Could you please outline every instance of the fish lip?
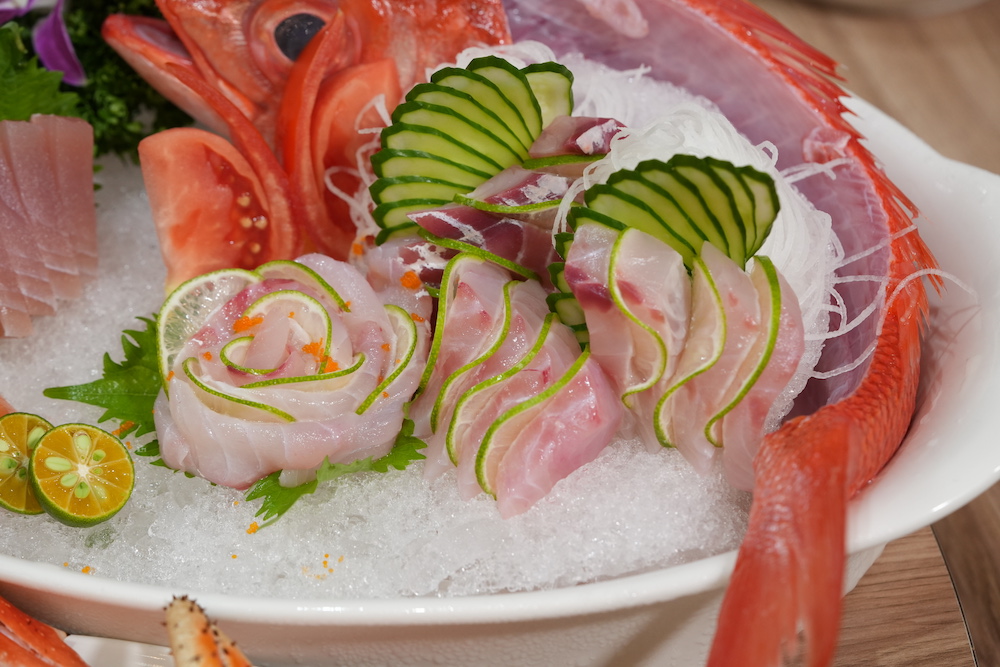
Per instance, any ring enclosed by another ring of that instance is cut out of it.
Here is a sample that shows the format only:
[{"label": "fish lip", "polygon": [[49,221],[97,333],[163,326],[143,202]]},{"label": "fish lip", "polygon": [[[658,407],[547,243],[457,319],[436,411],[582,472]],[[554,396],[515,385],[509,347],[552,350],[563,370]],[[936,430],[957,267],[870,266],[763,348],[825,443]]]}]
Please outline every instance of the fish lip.
[{"label": "fish lip", "polygon": [[191,54],[167,21],[157,18],[119,14],[112,14],[107,17],[102,26],[102,37],[117,51],[124,56],[122,48],[130,52],[135,52],[134,45],[140,43],[154,46],[160,51],[181,60],[192,61]]}]

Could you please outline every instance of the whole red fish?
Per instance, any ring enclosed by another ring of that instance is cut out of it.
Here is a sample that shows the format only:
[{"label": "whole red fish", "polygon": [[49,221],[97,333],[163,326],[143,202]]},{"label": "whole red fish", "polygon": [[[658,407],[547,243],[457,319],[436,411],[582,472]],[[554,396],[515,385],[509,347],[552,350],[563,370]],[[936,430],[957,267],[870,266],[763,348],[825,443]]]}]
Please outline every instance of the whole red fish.
[{"label": "whole red fish", "polygon": [[[254,7],[286,7],[285,3],[206,3],[163,0],[164,13],[180,37],[170,38],[163,25],[156,40],[128,41],[147,27],[120,19],[110,20],[105,34],[122,51],[169,53],[149,43],[185,45],[186,59],[127,57],[168,76],[163,88],[190,98],[188,108],[206,107],[220,118],[250,166],[237,169],[239,151],[223,160],[209,150],[209,158],[270,197],[259,210],[264,217],[283,195],[291,218],[316,226],[308,191],[321,192],[317,152],[343,152],[353,130],[343,124],[350,112],[319,112],[326,95],[314,92],[337,80],[332,96],[344,107],[361,104],[346,87],[382,80],[388,105],[420,75],[416,66],[408,79],[399,66],[400,52],[434,52],[420,63],[448,60],[436,39],[456,48],[473,41],[502,42],[512,38],[543,41],[559,55],[573,51],[622,69],[647,66],[651,77],[673,82],[712,100],[751,141],[775,144],[781,169],[806,163],[828,163],[836,179],[815,175],[796,184],[816,207],[830,214],[849,261],[838,271],[846,280],[838,287],[848,310],[844,321],[831,324],[848,331],[826,343],[819,370],[851,368],[826,380],[813,380],[797,401],[791,420],[766,439],[755,459],[755,488],[749,528],[723,605],[709,664],[757,667],[778,664],[797,648],[799,627],[804,630],[809,666],[829,665],[836,645],[844,564],[846,503],[871,480],[898,448],[912,417],[919,370],[920,332],[927,305],[924,287],[912,277],[935,262],[912,227],[913,208],[880,170],[844,117],[833,61],[801,41],[760,10],[744,0],[511,0],[502,2],[374,3],[362,10],[357,3],[340,3],[342,14],[323,14],[326,27],[285,68],[284,88],[256,63],[253,49],[281,47],[267,33],[247,33]],[[179,218],[190,213],[188,203],[170,203],[156,191],[174,192],[188,177],[183,166],[172,171],[167,141],[153,139],[143,152],[144,165],[155,165],[147,182],[155,211],[180,206]],[[228,25],[248,73],[243,77],[213,63],[230,45],[196,36],[205,26],[181,20],[175,5],[193,11],[203,5],[233,7],[202,19]],[[339,249],[352,230],[342,225],[340,234],[311,231],[313,244]],[[251,181],[277,158],[282,164],[268,189]],[[295,246],[296,222],[284,222],[289,233],[270,239],[275,247]],[[273,136],[279,158],[256,156]],[[251,233],[263,235],[274,228],[250,220]],[[254,247],[237,233],[232,242],[246,252]],[[399,76],[375,77],[379,62]],[[276,109],[266,91],[282,95]],[[321,130],[307,118],[326,117]]]}]

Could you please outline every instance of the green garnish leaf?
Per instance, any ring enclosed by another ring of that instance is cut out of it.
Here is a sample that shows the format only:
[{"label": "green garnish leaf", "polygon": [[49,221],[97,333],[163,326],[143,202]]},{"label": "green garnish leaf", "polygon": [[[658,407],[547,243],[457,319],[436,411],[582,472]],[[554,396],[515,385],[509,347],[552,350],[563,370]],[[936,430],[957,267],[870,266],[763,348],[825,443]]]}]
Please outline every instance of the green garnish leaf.
[{"label": "green garnish leaf", "polygon": [[361,472],[371,472],[386,473],[391,468],[403,471],[411,462],[426,458],[420,451],[427,443],[413,436],[414,424],[411,419],[404,419],[402,427],[390,452],[378,459],[371,457],[346,464],[330,463],[328,459],[323,462],[317,471],[317,479],[292,487],[284,487],[279,484],[280,470],[256,482],[246,493],[246,501],[264,499],[256,515],[264,521],[263,527],[273,523],[284,514],[303,496],[314,493],[321,482],[329,482],[346,475]]},{"label": "green garnish leaf", "polygon": [[86,384],[49,388],[42,393],[50,398],[76,401],[105,408],[105,412],[99,419],[100,423],[114,418],[120,422],[121,428],[117,433],[120,438],[134,432],[137,437],[155,431],[153,408],[155,400],[161,388],[157,359],[156,321],[148,318],[137,318],[147,324],[144,330],[124,330],[121,340],[125,359],[120,363],[116,363],[107,352],[104,357],[102,378]]},{"label": "green garnish leaf", "polygon": [[0,90],[5,91],[0,97],[0,120],[28,121],[33,113],[67,116],[80,116],[79,98],[76,94],[59,91],[63,73],[50,71],[40,65],[37,58],[30,55],[21,35],[21,30],[14,22],[0,26]]}]

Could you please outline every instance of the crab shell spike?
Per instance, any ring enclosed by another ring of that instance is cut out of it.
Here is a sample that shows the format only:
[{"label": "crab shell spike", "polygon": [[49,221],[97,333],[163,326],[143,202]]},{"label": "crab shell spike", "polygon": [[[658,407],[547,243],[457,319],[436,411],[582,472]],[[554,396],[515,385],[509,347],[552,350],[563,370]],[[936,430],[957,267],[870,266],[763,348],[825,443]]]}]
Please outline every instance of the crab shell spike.
[{"label": "crab shell spike", "polygon": [[236,647],[234,642],[209,619],[202,608],[193,600],[186,596],[174,597],[165,610],[167,628],[171,650],[177,667],[252,667],[251,661]]}]

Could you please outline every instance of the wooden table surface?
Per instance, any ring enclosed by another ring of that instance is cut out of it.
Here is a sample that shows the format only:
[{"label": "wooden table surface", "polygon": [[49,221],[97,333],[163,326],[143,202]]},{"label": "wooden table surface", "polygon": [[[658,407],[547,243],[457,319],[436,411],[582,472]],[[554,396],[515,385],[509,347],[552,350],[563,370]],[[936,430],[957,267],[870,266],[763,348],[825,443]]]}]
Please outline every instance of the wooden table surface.
[{"label": "wooden table surface", "polygon": [[[944,155],[1000,174],[1000,0],[994,0],[952,13],[918,17],[895,14],[868,14],[790,0],[757,0],[759,4],[803,38],[840,61],[847,87],[902,123]],[[926,529],[892,543],[846,601],[837,667],[1000,667],[1000,484],[964,508]]]}]

